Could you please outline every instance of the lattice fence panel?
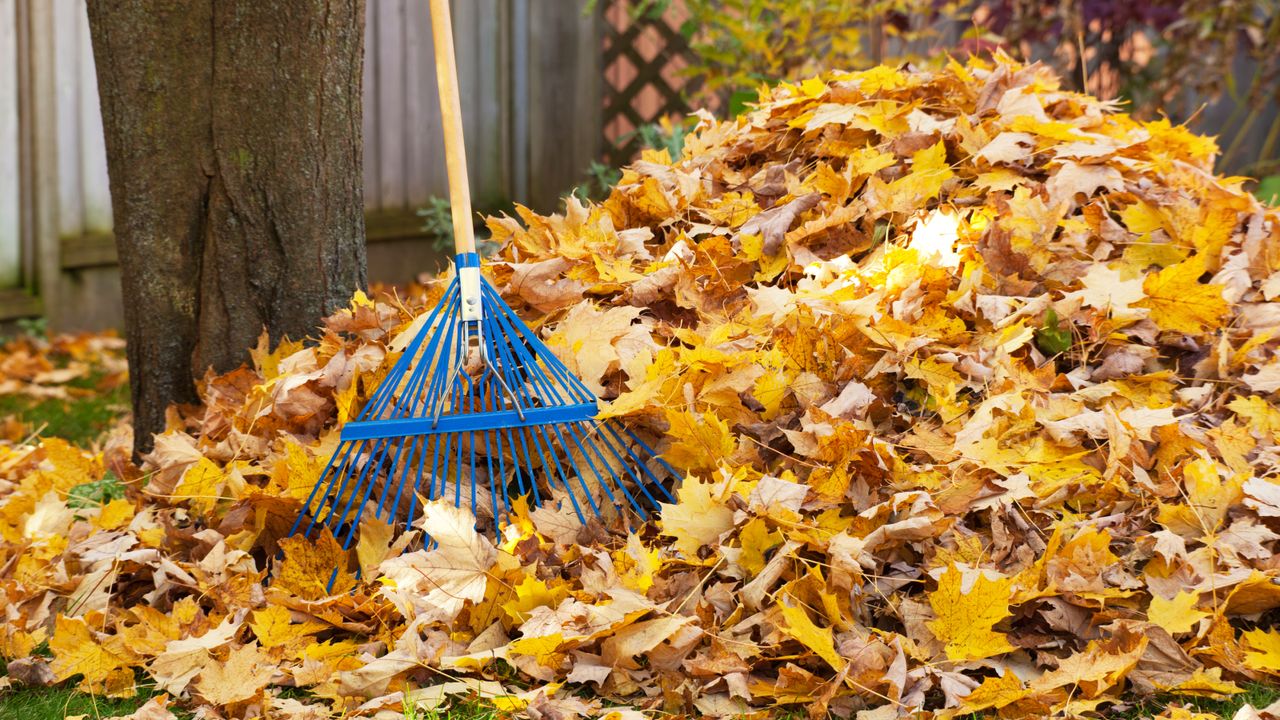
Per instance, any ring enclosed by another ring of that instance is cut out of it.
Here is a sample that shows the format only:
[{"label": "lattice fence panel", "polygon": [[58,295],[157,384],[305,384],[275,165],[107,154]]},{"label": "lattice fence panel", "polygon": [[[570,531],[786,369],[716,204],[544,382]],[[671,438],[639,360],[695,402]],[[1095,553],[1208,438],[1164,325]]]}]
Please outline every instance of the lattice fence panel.
[{"label": "lattice fence panel", "polygon": [[682,94],[686,80],[681,71],[691,62],[692,52],[678,28],[687,16],[681,2],[674,2],[660,18],[635,17],[630,0],[610,0],[605,9],[605,32],[603,54],[604,77],[604,110],[605,162],[617,166],[630,161],[640,150],[641,142],[635,130],[662,117],[687,114],[690,110]]}]

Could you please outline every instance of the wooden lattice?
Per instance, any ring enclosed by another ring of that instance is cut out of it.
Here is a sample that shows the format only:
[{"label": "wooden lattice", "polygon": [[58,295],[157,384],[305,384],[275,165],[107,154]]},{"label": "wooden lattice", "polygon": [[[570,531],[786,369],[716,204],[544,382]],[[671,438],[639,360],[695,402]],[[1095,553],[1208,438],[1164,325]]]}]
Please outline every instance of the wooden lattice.
[{"label": "wooden lattice", "polygon": [[680,72],[690,62],[691,52],[687,42],[678,29],[684,10],[677,1],[661,18],[633,17],[630,0],[611,0],[606,7],[603,63],[605,80],[604,107],[605,162],[617,166],[630,161],[639,151],[641,142],[635,130],[663,117],[684,115],[690,110],[682,94],[684,79]]}]

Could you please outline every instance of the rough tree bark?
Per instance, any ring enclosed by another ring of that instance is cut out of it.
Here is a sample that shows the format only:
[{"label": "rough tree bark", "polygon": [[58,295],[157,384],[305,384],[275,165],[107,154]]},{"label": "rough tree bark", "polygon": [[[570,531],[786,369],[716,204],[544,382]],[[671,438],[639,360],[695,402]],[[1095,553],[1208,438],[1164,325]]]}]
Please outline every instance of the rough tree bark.
[{"label": "rough tree bark", "polygon": [[153,433],[163,430],[169,404],[196,401],[194,381],[208,369],[227,372],[243,362],[265,328],[272,341],[309,335],[323,316],[346,303],[355,289],[365,284],[361,117],[364,0],[88,0],[88,13],[102,108],[117,246],[122,276],[137,453],[151,449]]}]

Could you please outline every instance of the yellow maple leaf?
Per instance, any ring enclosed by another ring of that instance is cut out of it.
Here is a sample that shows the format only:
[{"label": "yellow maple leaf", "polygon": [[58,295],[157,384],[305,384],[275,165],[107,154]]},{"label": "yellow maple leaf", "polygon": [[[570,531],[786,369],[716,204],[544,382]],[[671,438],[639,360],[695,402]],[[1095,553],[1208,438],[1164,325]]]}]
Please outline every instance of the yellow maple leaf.
[{"label": "yellow maple leaf", "polygon": [[753,397],[764,407],[761,417],[766,420],[774,418],[778,413],[785,398],[791,391],[791,384],[786,373],[774,370],[766,372],[756,379],[752,392]]},{"label": "yellow maple leaf", "polygon": [[711,413],[696,414],[688,411],[667,408],[666,415],[669,425],[668,435],[672,441],[670,447],[664,454],[664,458],[675,467],[690,472],[702,471],[709,472],[719,467],[721,461],[733,455],[737,445],[737,441],[727,422]]},{"label": "yellow maple leaf", "polygon": [[283,606],[275,605],[253,611],[249,624],[262,647],[269,648],[278,647],[287,643],[296,636],[291,625],[291,612]]},{"label": "yellow maple leaf", "polygon": [[1264,629],[1260,628],[1244,632],[1241,639],[1245,648],[1244,659],[1245,666],[1253,670],[1280,675],[1280,631],[1273,629]]},{"label": "yellow maple leaf", "polygon": [[78,687],[87,692],[104,692],[113,696],[133,696],[133,670],[129,666],[126,658],[108,649],[98,642],[83,618],[71,618],[60,615],[56,618],[54,634],[48,643],[54,658],[50,666],[58,682],[78,674],[84,676]]},{"label": "yellow maple leaf", "polygon": [[1203,619],[1209,617],[1210,613],[1196,609],[1199,593],[1180,591],[1171,600],[1154,594],[1148,610],[1148,619],[1168,632],[1172,635],[1189,632],[1193,628]]},{"label": "yellow maple leaf", "polygon": [[1043,692],[1074,684],[1086,699],[1099,697],[1108,689],[1123,681],[1126,675],[1135,667],[1145,651],[1149,641],[1145,634],[1123,631],[1115,636],[1100,640],[1090,641],[1084,650],[1063,659],[1055,670],[1046,673],[1031,682],[1032,689]]},{"label": "yellow maple leaf", "polygon": [[269,649],[287,646],[297,647],[300,643],[311,642],[309,636],[327,628],[328,625],[312,620],[296,623],[292,622],[292,614],[290,610],[280,605],[273,605],[253,612],[249,621],[249,625],[262,648]]},{"label": "yellow maple leaf", "polygon": [[194,684],[195,689],[202,698],[211,703],[222,706],[241,703],[257,698],[271,678],[270,670],[275,665],[255,643],[233,649],[225,661],[208,663],[200,672]]},{"label": "yellow maple leaf", "polygon": [[103,477],[104,469],[99,459],[60,438],[52,437],[41,440],[41,447],[44,451],[48,469],[41,471],[37,476],[43,480],[50,481],[53,489],[57,490],[64,495],[77,485],[97,481]]},{"label": "yellow maple leaf", "polygon": [[910,173],[888,184],[885,190],[887,197],[887,209],[892,212],[909,212],[920,207],[928,200],[938,196],[944,183],[955,175],[946,160],[947,150],[944,141],[940,140],[932,146],[913,153]]},{"label": "yellow maple leaf", "polygon": [[1217,328],[1228,311],[1228,305],[1222,294],[1222,286],[1200,282],[1199,278],[1204,272],[1203,262],[1197,256],[1148,275],[1142,284],[1146,297],[1133,305],[1151,310],[1151,319],[1163,330],[1193,334],[1201,333]]},{"label": "yellow maple leaf", "polygon": [[1223,468],[1209,457],[1202,456],[1184,464],[1182,469],[1183,483],[1187,502],[1175,504],[1160,503],[1157,518],[1159,522],[1175,532],[1189,538],[1194,538],[1210,534],[1220,527],[1230,508],[1243,498],[1242,479],[1238,477],[1224,477]]},{"label": "yellow maple leaf", "polygon": [[27,632],[11,624],[0,625],[0,658],[11,660],[26,657],[41,643],[45,640],[47,633],[45,628],[39,628],[33,632]]},{"label": "yellow maple leaf", "polygon": [[384,521],[373,513],[368,513],[362,520],[356,549],[358,562],[362,575],[367,578],[376,577],[378,565],[391,554],[392,544],[396,534],[394,526]]},{"label": "yellow maple leaf", "polygon": [[1227,404],[1227,408],[1244,421],[1250,431],[1254,434],[1268,440],[1275,435],[1280,432],[1280,412],[1268,402],[1266,398],[1255,394],[1235,398]]},{"label": "yellow maple leaf", "polygon": [[765,567],[765,552],[782,543],[783,537],[781,533],[770,530],[766,521],[762,518],[757,517],[750,520],[743,527],[739,535],[741,547],[741,553],[739,557],[739,564],[753,576],[759,573]]},{"label": "yellow maple leaf", "polygon": [[664,392],[670,379],[679,372],[676,353],[670,349],[663,349],[656,354],[646,369],[643,381],[630,383],[631,389],[622,393],[613,401],[600,403],[601,409],[597,416],[600,420],[627,415],[651,407],[663,404]]},{"label": "yellow maple leaf", "polygon": [[629,333],[641,310],[630,306],[602,309],[585,300],[570,308],[563,321],[558,324],[555,332],[547,340],[547,345],[596,396],[603,393],[603,381],[607,373],[618,367],[620,360],[618,349],[614,343]]},{"label": "yellow maple leaf", "polygon": [[678,489],[678,502],[674,505],[662,503],[661,523],[663,534],[676,538],[674,547],[690,559],[698,558],[700,549],[717,542],[721,535],[733,527],[733,511],[718,498],[714,498],[710,493],[714,485],[689,475]]},{"label": "yellow maple leaf", "polygon": [[993,708],[997,709],[1002,708],[1019,700],[1026,696],[1027,692],[1021,680],[1012,671],[1006,671],[1004,675],[986,678],[983,683],[963,698],[962,713],[976,713],[980,711]]},{"label": "yellow maple leaf", "polygon": [[976,660],[1014,651],[1004,633],[993,630],[994,625],[1010,615],[1009,606],[1012,580],[1008,578],[990,579],[983,573],[975,572],[967,592],[962,590],[966,574],[953,563],[940,576],[937,589],[927,595],[937,619],[927,624],[937,639],[944,642],[947,657],[954,661]]},{"label": "yellow maple leaf", "polygon": [[355,585],[355,578],[347,571],[347,555],[329,532],[321,532],[314,543],[303,536],[298,535],[280,540],[280,547],[284,555],[271,587],[278,590],[291,593],[308,600],[316,600],[330,595],[329,584],[333,580],[332,594],[341,594]]},{"label": "yellow maple leaf", "polygon": [[201,457],[198,461],[187,468],[183,474],[181,481],[174,490],[174,498],[186,500],[191,508],[203,515],[208,515],[216,505],[221,496],[220,494],[226,481],[226,474],[217,464],[205,457]]},{"label": "yellow maple leaf", "polygon": [[1122,208],[1119,214],[1121,220],[1130,231],[1142,235],[1152,232],[1164,226],[1164,220],[1159,209],[1141,200],[1137,201]]},{"label": "yellow maple leaf", "polygon": [[157,655],[163,652],[168,642],[177,639],[182,633],[181,615],[191,603],[189,597],[180,601],[168,612],[162,612],[146,604],[141,604],[129,609],[127,614],[138,621],[118,630],[117,636],[129,651],[137,655]]},{"label": "yellow maple leaf", "polygon": [[1196,668],[1191,677],[1177,684],[1168,687],[1157,685],[1159,689],[1166,690],[1183,695],[1189,695],[1219,699],[1226,698],[1244,691],[1240,686],[1233,682],[1222,678],[1223,669],[1221,667],[1205,668]]},{"label": "yellow maple leaf", "polygon": [[671,216],[674,211],[670,200],[657,179],[651,176],[645,177],[638,189],[630,194],[630,198],[635,208],[643,214],[655,218],[665,218]]},{"label": "yellow maple leaf", "polygon": [[510,654],[530,656],[540,665],[551,668],[558,668],[566,656],[559,648],[567,642],[562,633],[557,632],[548,635],[514,640],[507,646]]},{"label": "yellow maple leaf", "polygon": [[514,587],[515,597],[503,604],[502,609],[515,625],[522,623],[529,617],[531,611],[538,607],[554,607],[568,595],[568,590],[562,585],[558,585],[553,588],[548,586],[544,581],[530,575],[526,575]]},{"label": "yellow maple leaf", "polygon": [[421,527],[428,528],[435,545],[430,549],[390,558],[382,563],[384,594],[399,601],[455,617],[468,601],[476,605],[485,599],[492,568],[500,557],[492,541],[475,531],[475,518],[467,508],[455,506],[446,500],[436,500],[423,504]]},{"label": "yellow maple leaf", "polygon": [[[270,346],[270,337],[264,332],[259,338],[257,346],[249,350],[251,360],[264,380],[271,381],[279,377],[281,361],[305,347],[301,341],[284,339],[279,342],[273,350]],[[373,305],[360,289],[352,299],[352,308]]]},{"label": "yellow maple leaf", "polygon": [[122,498],[117,498],[103,505],[98,516],[93,523],[105,530],[115,530],[127,525],[134,516],[135,510],[133,501]]},{"label": "yellow maple leaf", "polygon": [[285,445],[283,456],[272,466],[271,483],[273,491],[284,496],[304,501],[309,497],[324,468],[328,458],[313,456],[300,444],[288,441]]},{"label": "yellow maple leaf", "polygon": [[643,594],[653,586],[655,576],[661,567],[661,552],[659,548],[648,549],[636,534],[628,536],[626,547],[614,553],[613,557],[616,569],[623,586]]},{"label": "yellow maple leaf", "polygon": [[836,652],[831,628],[817,626],[809,617],[803,608],[783,603],[780,607],[785,622],[779,629],[811,650],[839,673],[847,664],[847,660]]},{"label": "yellow maple leaf", "polygon": [[353,378],[334,398],[338,414],[338,422],[341,426],[357,415],[357,402],[359,383],[357,378]]}]

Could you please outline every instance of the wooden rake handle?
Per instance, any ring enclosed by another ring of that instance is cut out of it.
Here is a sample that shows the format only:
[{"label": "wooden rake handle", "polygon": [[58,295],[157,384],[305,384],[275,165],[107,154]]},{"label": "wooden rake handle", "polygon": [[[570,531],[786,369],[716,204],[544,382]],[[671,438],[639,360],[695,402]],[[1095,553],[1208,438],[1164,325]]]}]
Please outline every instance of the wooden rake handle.
[{"label": "wooden rake handle", "polygon": [[475,253],[476,249],[460,102],[451,20],[448,0],[430,0],[430,10],[436,71],[441,112],[453,228],[456,254]]}]

